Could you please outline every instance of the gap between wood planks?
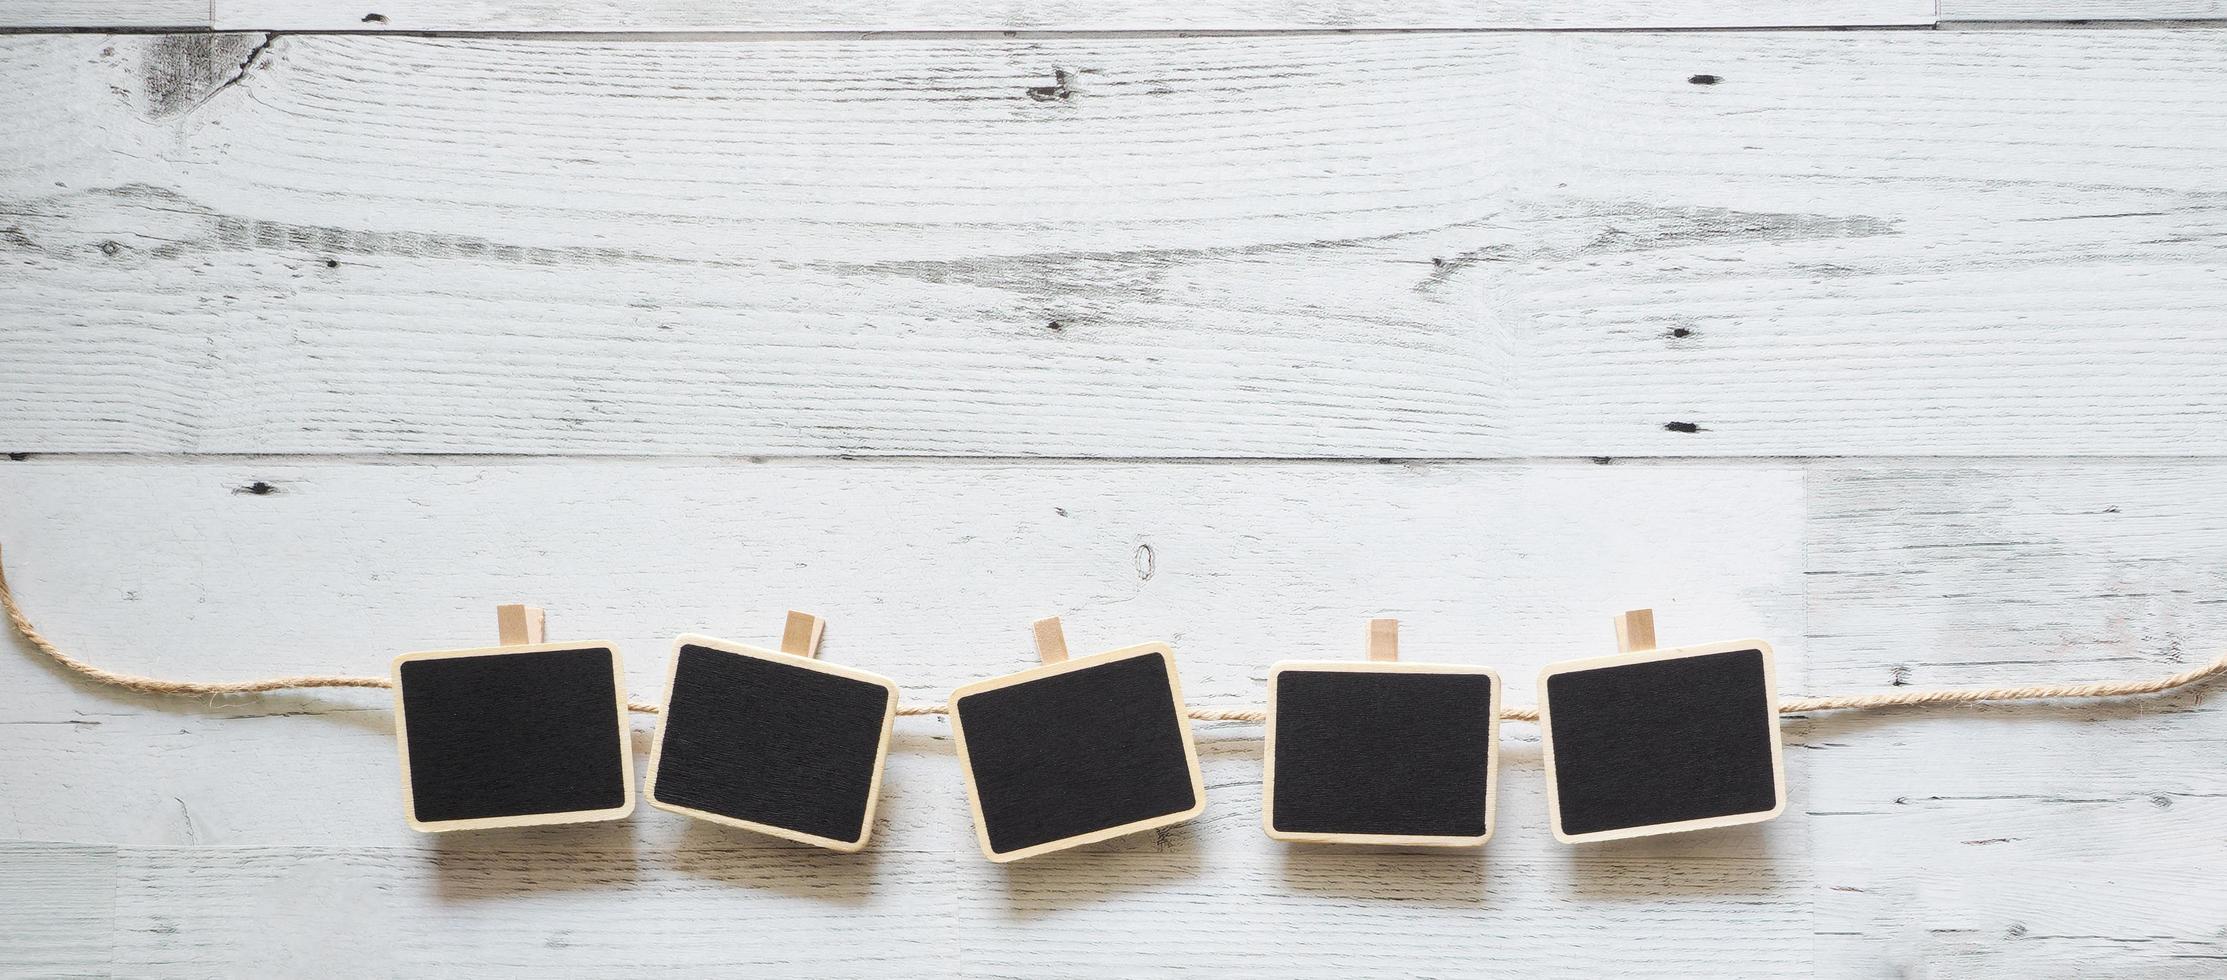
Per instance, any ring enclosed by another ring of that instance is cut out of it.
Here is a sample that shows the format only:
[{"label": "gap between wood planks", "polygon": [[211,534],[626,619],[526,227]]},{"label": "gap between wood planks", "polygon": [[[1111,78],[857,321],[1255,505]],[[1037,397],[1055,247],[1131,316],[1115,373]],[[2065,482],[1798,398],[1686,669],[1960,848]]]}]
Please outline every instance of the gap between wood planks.
[{"label": "gap between wood planks", "polygon": [[803,31],[718,30],[658,31],[583,31],[336,29],[258,29],[250,27],[212,28],[198,25],[134,26],[0,27],[0,36],[75,34],[128,35],[215,34],[267,34],[270,41],[285,36],[387,37],[579,41],[739,42],[919,40],[1000,40],[1285,38],[1319,36],[1518,34],[1740,34],[1830,31],[1834,32],[2101,30],[2227,28],[2227,19],[2165,19],[2157,20],[2034,20],[1966,21],[1892,25],[1799,25],[1676,27],[1546,27],[1500,26],[1465,28],[1321,28],[1218,30],[825,30]]},{"label": "gap between wood planks", "polygon": [[1118,455],[965,455],[842,453],[775,453],[569,454],[553,452],[476,452],[365,451],[280,453],[0,450],[0,463],[95,463],[236,464],[467,465],[487,466],[569,464],[775,465],[792,464],[923,464],[1003,466],[1132,465],[1219,466],[1250,465],[1325,465],[1384,466],[1618,464],[1706,465],[1743,464],[1796,466],[1844,461],[1889,465],[1977,466],[2042,461],[2074,465],[2198,465],[2227,461],[2227,454],[2135,455],[1801,455],[1681,454],[1536,456],[1182,456]]}]

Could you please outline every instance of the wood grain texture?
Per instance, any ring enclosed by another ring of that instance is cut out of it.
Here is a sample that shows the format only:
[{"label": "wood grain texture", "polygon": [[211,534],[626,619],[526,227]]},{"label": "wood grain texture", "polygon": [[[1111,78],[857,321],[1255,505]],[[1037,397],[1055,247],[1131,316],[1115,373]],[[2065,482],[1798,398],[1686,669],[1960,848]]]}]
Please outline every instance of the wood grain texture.
[{"label": "wood grain texture", "polygon": [[1944,23],[1986,21],[2189,21],[2227,18],[2227,3],[2220,0],[1939,0],[1939,20]]},{"label": "wood grain texture", "polygon": [[[1755,634],[1774,642],[1786,694],[2147,676],[2182,669],[2227,643],[2227,465],[2215,462],[2227,421],[2227,197],[2227,51],[2216,28],[1300,36],[459,38],[220,35],[0,37],[0,443],[0,540],[27,608],[62,643],[104,665],[188,678],[373,672],[396,651],[485,643],[491,603],[545,604],[554,638],[616,637],[637,692],[654,697],[673,634],[761,636],[787,607],[830,614],[829,658],[892,676],[914,702],[1029,661],[1028,620],[1059,611],[1098,636],[1170,639],[1189,702],[1257,706],[1271,661],[1350,658],[1354,617],[1408,619],[1408,659],[1496,665],[1522,706],[1540,664],[1614,650],[1605,614],[1655,605],[1665,647]],[[1005,867],[979,860],[947,721],[899,719],[868,850],[841,856],[647,809],[622,822],[421,838],[402,824],[388,697],[364,690],[177,703],[83,686],[10,637],[0,655],[0,976],[743,974],[754,976],[1326,977],[1495,972],[1753,976],[2209,976],[2226,956],[2227,694],[2193,691],[2133,702],[1822,715],[1785,724],[1789,812],[1774,823],[1570,849],[1550,838],[1536,725],[1507,725],[1495,840],[1472,852],[1280,845],[1260,833],[1260,728],[1198,725],[1209,809],[1191,823]],[[425,30],[437,15],[499,29],[651,30],[864,15],[864,4],[718,11],[699,4],[219,4],[234,25]],[[1386,19],[1570,17],[1531,0],[1400,7],[1214,0],[1177,11],[1059,1],[984,13],[1013,29],[1073,30],[1352,27]],[[2217,3],[1942,0],[1944,19],[2217,18]],[[1456,462],[1459,458],[1761,455],[1883,458]],[[1728,18],[1856,8],[1753,0],[1708,8]],[[1587,5],[1629,27],[1697,6]],[[156,0],[101,8],[120,25],[187,14]],[[886,27],[949,12],[911,1],[871,9]],[[0,26],[87,8],[14,0]],[[1412,463],[1247,461],[1244,457],[1418,458]]]},{"label": "wood grain texture", "polygon": [[0,40],[8,112],[28,138],[0,144],[0,314],[22,327],[0,334],[0,445],[16,451],[409,452],[1339,457],[1829,454],[2214,455],[2227,440],[2227,336],[2213,314],[2227,298],[2226,222],[2211,161],[2227,154],[2227,52],[2211,30],[1393,36],[685,41],[220,35],[213,39],[16,37]]},{"label": "wood grain texture", "polygon": [[211,0],[0,0],[0,29],[168,28],[205,29],[212,25],[213,7]]},{"label": "wood grain texture", "polygon": [[[1181,651],[1186,700],[1203,705],[1259,704],[1268,663],[1281,656],[1351,659],[1353,620],[1365,611],[1404,619],[1414,660],[1500,664],[1516,675],[1609,638],[1600,609],[1650,603],[1679,610],[1672,631],[1766,630],[1799,647],[1799,471],[1783,464],[1290,464],[819,462],[714,465],[590,460],[515,464],[0,460],[0,528],[21,600],[57,639],[108,664],[186,676],[247,676],[276,666],[361,671],[391,650],[485,636],[489,596],[544,604],[551,638],[608,634],[628,657],[631,689],[653,698],[670,636],[692,628],[744,636],[799,605],[829,617],[823,658],[891,675],[917,701],[1030,660],[1029,616],[1055,610],[1096,637],[1168,636]],[[10,639],[0,645],[0,688],[10,692],[0,736],[0,839],[76,842],[36,856],[86,878],[88,859],[123,860],[112,927],[72,917],[25,937],[0,929],[0,963],[31,941],[76,972],[147,976],[299,970],[338,961],[341,973],[591,971],[622,962],[791,976],[866,975],[914,966],[972,976],[1107,976],[1149,970],[1328,976],[1396,970],[1432,936],[1476,934],[1459,955],[1545,965],[1548,948],[1610,927],[1634,935],[1599,960],[1643,973],[1697,967],[1723,951],[1708,923],[1738,913],[1745,975],[1779,977],[1806,961],[1809,921],[1799,817],[1754,835],[1572,857],[1545,834],[1535,736],[1513,731],[1492,858],[1286,847],[1260,833],[1258,726],[1198,725],[1210,808],[1186,825],[1001,867],[979,857],[946,721],[900,718],[870,850],[850,857],[770,841],[648,808],[617,823],[421,838],[402,826],[385,699],[355,691],[215,703],[165,702],[79,685]],[[1261,958],[1235,936],[1317,949],[1303,964]],[[271,616],[270,609],[315,607],[312,620]]]},{"label": "wood grain texture", "polygon": [[[685,628],[747,635],[793,605],[829,614],[828,658],[889,674],[922,699],[1029,657],[1028,617],[1052,594],[1106,635],[1169,634],[1182,651],[1188,701],[1254,704],[1271,658],[1353,658],[1350,622],[1363,611],[1401,617],[1410,659],[1492,664],[1521,679],[1548,661],[1615,648],[1605,611],[1653,604],[1667,645],[1752,632],[1776,639],[1788,693],[2161,673],[2226,636],[2218,465],[2198,462],[1237,464],[901,462],[892,463],[33,461],[0,463],[1,525],[22,597],[45,630],[104,663],[183,676],[238,677],[284,667],[358,672],[392,649],[484,635],[488,602],[529,596],[549,606],[554,637],[609,634],[626,650],[658,651]],[[799,975],[864,975],[945,947],[930,969],[961,975],[1107,976],[1149,969],[1336,977],[1472,961],[1552,967],[1569,947],[1631,976],[1919,973],[2180,976],[2222,954],[2218,768],[2227,714],[2199,691],[2129,704],[1826,716],[1787,723],[1790,812],[1768,825],[1570,849],[1548,835],[1536,727],[1507,725],[1498,833],[1478,856],[1279,845],[1259,833],[1259,730],[1235,724],[1199,728],[1211,807],[1189,825],[1007,867],[979,861],[944,721],[900,718],[872,849],[834,856],[646,810],[627,822],[423,841],[396,821],[390,721],[375,691],[182,704],[80,687],[10,640],[0,682],[12,694],[0,736],[5,828],[10,847],[0,890],[61,882],[30,928],[0,932],[0,960],[31,974],[191,975],[321,963],[338,948],[363,976],[446,968],[512,975],[633,963]],[[632,687],[654,694],[655,655],[634,657]],[[769,941],[724,941],[739,915]],[[922,642],[947,633],[990,638],[978,646]],[[416,944],[372,943],[396,929],[424,937]],[[269,609],[320,608],[305,625]],[[738,568],[719,582],[678,568]],[[526,540],[533,562],[497,562]]]},{"label": "wood grain texture", "polygon": [[[2227,952],[2227,892],[2206,881],[2227,863],[2227,844],[2203,829],[2227,821],[2227,787],[2215,762],[2227,748],[2227,700],[2217,688],[2131,701],[1988,707],[1953,713],[1902,711],[1823,717],[1790,728],[1789,763],[1803,769],[1789,809],[1807,809],[1815,862],[1839,870],[1820,879],[1819,921],[1838,922],[1818,953],[1881,973],[1930,970],[1941,975],[2068,975],[2101,972],[2140,977],[2208,976]],[[1809,476],[1807,687],[1840,692],[1986,684],[2013,677],[2041,682],[2133,677],[2172,672],[2216,655],[2227,640],[2227,503],[2212,491],[2227,469],[2210,463],[2154,462],[1814,465]],[[2136,893],[2177,896],[2168,902],[2132,899]]]},{"label": "wood grain texture", "polygon": [[954,5],[918,0],[837,0],[805,5],[724,4],[698,0],[562,0],[458,0],[313,0],[292,4],[276,0],[214,0],[211,11],[219,30],[424,31],[1019,31],[1325,30],[1505,28],[1661,28],[1931,25],[1935,20],[1932,0],[1739,0],[1658,2],[1606,0],[1578,5],[1539,0],[1432,0],[1395,4],[1372,0],[1216,0],[1179,4],[1145,0],[1051,0],[1030,4]]},{"label": "wood grain texture", "polygon": [[[1790,465],[1036,463],[815,461],[715,464],[640,461],[316,463],[284,461],[68,461],[0,461],[0,530],[18,597],[54,640],[110,668],[186,677],[244,678],[279,671],[373,673],[397,651],[464,644],[487,635],[494,601],[528,599],[547,608],[550,642],[597,636],[618,645],[634,696],[657,701],[673,636],[686,632],[752,636],[788,608],[813,607],[830,621],[820,658],[895,679],[904,704],[942,702],[955,687],[1032,663],[1030,619],[1054,611],[1076,625],[1075,640],[1162,637],[1178,650],[1185,701],[1198,706],[1261,706],[1267,669],[1276,659],[1353,659],[1352,622],[1364,612],[1401,618],[1409,660],[1490,665],[1519,678],[1554,660],[1613,647],[1601,610],[1652,604],[1664,610],[1666,638],[1762,633],[1783,638],[1781,661],[1798,665],[1801,474]],[[0,649],[0,684],[15,707],[0,782],[14,788],[0,838],[147,843],[410,845],[417,838],[401,823],[387,692],[336,691],[214,703],[149,699],[81,685],[11,637]],[[931,812],[967,861],[976,861],[961,784],[939,719],[898,719],[876,840],[903,847]],[[1507,814],[1543,812],[1534,775],[1502,799],[1503,833],[1545,831]],[[1210,780],[1208,820],[1240,817],[1258,835],[1257,810],[1221,806],[1222,787]],[[259,806],[231,806],[230,779],[264,788]],[[1222,730],[1259,735],[1257,726],[1199,726],[1202,755]],[[89,794],[118,802],[91,812],[67,803]],[[1250,753],[1257,785],[1257,740],[1218,750]],[[649,719],[635,719],[637,749],[647,750]],[[317,609],[310,619],[274,616],[272,609]],[[925,758],[952,778],[919,776]],[[1525,684],[1506,703],[1534,703]]]}]

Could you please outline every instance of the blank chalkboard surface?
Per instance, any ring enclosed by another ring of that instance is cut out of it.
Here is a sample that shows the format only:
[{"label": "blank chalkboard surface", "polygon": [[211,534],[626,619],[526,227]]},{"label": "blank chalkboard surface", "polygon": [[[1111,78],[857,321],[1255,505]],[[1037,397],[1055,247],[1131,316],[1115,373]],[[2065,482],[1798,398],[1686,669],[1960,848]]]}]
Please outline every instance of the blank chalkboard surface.
[{"label": "blank chalkboard surface", "polygon": [[896,708],[896,684],[872,673],[694,635],[680,636],[668,672],[668,697],[652,752],[646,793],[652,805],[703,819],[842,851],[857,851],[866,845]]},{"label": "blank chalkboard surface", "polygon": [[1475,846],[1491,836],[1497,762],[1499,679],[1484,667],[1387,662],[1280,663],[1271,669],[1264,774],[1264,829],[1273,838],[1297,842]]},{"label": "blank chalkboard surface", "polygon": [[632,756],[628,740],[623,674],[617,654],[609,645],[569,643],[406,654],[394,661],[397,725],[406,812],[411,826],[424,832],[619,819],[630,814],[634,806]]},{"label": "blank chalkboard surface", "polygon": [[992,861],[1010,861],[1187,820],[1204,810],[1204,788],[1170,650],[1154,643],[1061,662],[963,687],[952,694],[953,722],[981,847]]},{"label": "blank chalkboard surface", "polygon": [[1604,840],[1757,822],[1775,817],[1784,808],[1784,784],[1772,658],[1767,644],[1753,640],[1630,654],[1550,665],[1541,673],[1541,716],[1551,819],[1556,837],[1567,842]]}]

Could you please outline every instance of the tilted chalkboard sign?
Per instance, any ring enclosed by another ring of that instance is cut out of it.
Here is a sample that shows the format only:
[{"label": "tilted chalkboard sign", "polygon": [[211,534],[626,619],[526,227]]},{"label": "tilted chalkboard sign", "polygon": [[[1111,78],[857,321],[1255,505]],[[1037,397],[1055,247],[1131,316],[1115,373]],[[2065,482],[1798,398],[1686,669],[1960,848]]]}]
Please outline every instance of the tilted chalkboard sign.
[{"label": "tilted chalkboard sign", "polygon": [[1397,621],[1377,618],[1369,624],[1366,662],[1280,662],[1270,670],[1264,759],[1263,826],[1269,837],[1294,842],[1463,847],[1482,845],[1493,834],[1501,684],[1495,671],[1479,666],[1397,662]]},{"label": "tilted chalkboard sign", "polygon": [[1581,843],[1761,822],[1777,816],[1785,807],[1785,788],[1772,651],[1763,641],[1748,640],[1655,650],[1650,611],[1626,612],[1617,625],[1622,655],[1551,664],[1540,673],[1540,713],[1550,821],[1558,841]]},{"label": "tilted chalkboard sign", "polygon": [[1204,810],[1204,786],[1170,648],[1148,643],[1069,661],[1057,619],[1037,623],[1037,647],[1044,666],[958,688],[951,697],[951,715],[980,847],[992,862],[1008,862],[1185,821]]},{"label": "tilted chalkboard sign", "polygon": [[880,675],[814,660],[823,624],[817,617],[790,611],[779,653],[692,634],[678,637],[668,671],[667,696],[651,752],[645,794],[652,805],[700,819],[845,852],[861,851],[867,844],[896,711],[897,685]]},{"label": "tilted chalkboard sign", "polygon": [[396,726],[406,816],[412,829],[430,832],[621,819],[632,813],[635,803],[623,668],[615,649],[608,643],[541,643],[541,610],[521,605],[500,607],[501,647],[405,654],[393,662]]}]

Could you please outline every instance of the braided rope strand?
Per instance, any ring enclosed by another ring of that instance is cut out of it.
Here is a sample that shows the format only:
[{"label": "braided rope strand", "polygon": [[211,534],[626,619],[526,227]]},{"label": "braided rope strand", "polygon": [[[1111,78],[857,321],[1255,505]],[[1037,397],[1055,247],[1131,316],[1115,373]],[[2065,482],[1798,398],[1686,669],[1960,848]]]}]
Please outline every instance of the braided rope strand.
[{"label": "braided rope strand", "polygon": [[[2193,685],[2227,674],[2227,654],[2210,663],[2169,676],[2154,679],[1972,689],[1917,690],[1875,694],[1781,699],[1780,714],[1990,702],[2126,697],[2153,694]],[[281,690],[323,688],[392,688],[391,680],[381,676],[309,675],[226,682],[178,681],[117,672],[101,668],[67,654],[36,629],[23,612],[6,579],[4,562],[0,562],[0,604],[14,629],[55,663],[97,683],[141,693],[171,696],[213,696],[255,694]],[[1265,723],[1267,711],[1255,708],[1190,708],[1187,714],[1194,720]],[[899,706],[896,713],[902,716],[949,715],[948,704]],[[1514,707],[1501,710],[1503,720],[1537,722],[1537,708]],[[631,699],[627,706],[634,712],[656,714],[658,704]]]}]

